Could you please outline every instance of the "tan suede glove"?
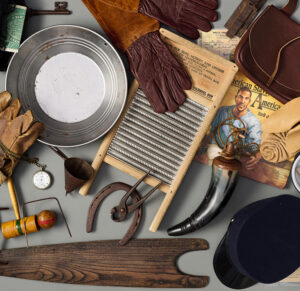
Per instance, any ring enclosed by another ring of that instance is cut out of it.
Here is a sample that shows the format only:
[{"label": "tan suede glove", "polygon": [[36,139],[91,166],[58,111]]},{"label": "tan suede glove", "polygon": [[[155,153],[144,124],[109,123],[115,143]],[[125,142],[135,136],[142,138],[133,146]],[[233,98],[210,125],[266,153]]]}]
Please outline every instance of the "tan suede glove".
[{"label": "tan suede glove", "polygon": [[0,95],[0,185],[9,177],[12,175],[13,170],[25,151],[33,144],[44,129],[44,125],[39,122],[34,122],[32,113],[29,110],[23,115],[18,116],[21,106],[20,102],[17,98],[10,104],[12,97],[10,93],[6,92],[2,92]]},{"label": "tan suede glove", "polygon": [[262,140],[260,149],[263,157],[267,161],[275,163],[284,161],[294,157],[300,150],[300,96],[287,103],[283,106],[277,111],[268,118],[262,125],[263,134],[262,135]]}]

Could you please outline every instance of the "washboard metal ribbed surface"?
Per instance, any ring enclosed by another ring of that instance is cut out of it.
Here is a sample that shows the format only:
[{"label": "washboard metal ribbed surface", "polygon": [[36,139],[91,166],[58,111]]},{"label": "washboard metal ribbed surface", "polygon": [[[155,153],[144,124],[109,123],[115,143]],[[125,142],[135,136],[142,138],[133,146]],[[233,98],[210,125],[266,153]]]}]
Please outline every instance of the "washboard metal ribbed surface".
[{"label": "washboard metal ribbed surface", "polygon": [[[92,165],[96,174],[103,161],[136,178],[140,179],[147,171],[151,170],[150,175],[143,181],[153,187],[162,182],[159,188],[165,196],[150,226],[150,231],[156,231],[164,216],[186,173],[194,157],[201,142],[209,128],[211,122],[219,106],[237,71],[236,65],[166,30],[160,29],[161,36],[173,54],[185,68],[192,78],[193,86],[191,90],[185,91],[188,97],[185,103],[175,113],[167,112],[163,114],[158,114],[153,111],[135,79],[128,93],[127,101],[124,111],[115,125],[106,136],[99,148]],[[78,192],[86,196],[95,178],[95,174]]]},{"label": "washboard metal ribbed surface", "polygon": [[144,172],[151,170],[150,176],[154,177],[168,185],[171,185],[173,180],[189,149],[209,109],[207,107],[189,99],[174,113],[159,114],[154,112],[141,89],[138,90],[108,150],[107,154]]}]

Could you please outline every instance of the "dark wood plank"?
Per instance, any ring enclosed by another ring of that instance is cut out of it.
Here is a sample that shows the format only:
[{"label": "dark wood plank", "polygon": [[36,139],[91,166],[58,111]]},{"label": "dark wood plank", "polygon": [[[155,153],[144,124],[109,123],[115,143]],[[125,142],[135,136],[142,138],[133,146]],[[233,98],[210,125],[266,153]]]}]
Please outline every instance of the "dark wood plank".
[{"label": "dark wood plank", "polygon": [[26,248],[2,250],[0,254],[1,261],[7,261],[8,265],[0,265],[0,276],[4,276],[61,283],[112,286],[143,287],[180,288],[197,288],[206,286],[208,283],[208,276],[194,276],[182,273],[177,267],[176,262],[179,256],[189,251],[204,250],[208,248],[208,243],[202,239],[138,239],[130,241],[126,246],[119,246],[118,240],[99,241],[74,243],[32,247]]},{"label": "dark wood plank", "polygon": [[233,38],[231,37],[237,36],[239,37],[243,35],[255,18],[267,0],[243,0],[239,5],[232,15],[225,24],[225,26],[228,30],[227,32],[227,36]]}]

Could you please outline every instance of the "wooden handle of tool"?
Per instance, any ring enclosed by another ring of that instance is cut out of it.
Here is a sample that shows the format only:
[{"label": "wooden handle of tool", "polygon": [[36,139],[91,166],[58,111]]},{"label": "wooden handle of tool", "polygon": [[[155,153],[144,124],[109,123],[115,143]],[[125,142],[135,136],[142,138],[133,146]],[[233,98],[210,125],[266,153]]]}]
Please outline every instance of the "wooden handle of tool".
[{"label": "wooden handle of tool", "polygon": [[18,202],[15,191],[13,184],[13,181],[11,177],[10,176],[7,180],[7,185],[9,193],[11,200],[15,215],[17,220],[20,219],[20,216]]}]

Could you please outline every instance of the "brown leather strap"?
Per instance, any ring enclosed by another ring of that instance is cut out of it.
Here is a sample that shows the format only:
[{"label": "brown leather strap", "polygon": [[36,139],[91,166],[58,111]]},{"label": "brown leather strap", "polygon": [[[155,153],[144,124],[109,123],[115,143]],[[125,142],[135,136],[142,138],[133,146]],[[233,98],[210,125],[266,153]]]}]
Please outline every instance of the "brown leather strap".
[{"label": "brown leather strap", "polygon": [[298,1],[299,0],[288,0],[287,4],[281,9],[284,12],[289,16],[291,16],[294,12],[297,7]]},{"label": "brown leather strap", "polygon": [[[105,198],[110,194],[116,191],[121,190],[128,192],[132,189],[132,186],[121,182],[116,182],[111,184],[110,184],[105,187],[101,190],[98,193],[91,203],[88,212],[87,222],[86,226],[86,230],[88,233],[92,231],[94,219],[97,210],[100,205]],[[134,212],[133,222],[123,238],[118,242],[121,246],[126,244],[133,236],[137,230],[141,222],[142,214],[142,206],[138,207]],[[130,195],[134,203],[138,202],[141,198],[138,192],[135,189]]]},{"label": "brown leather strap", "polygon": [[271,85],[275,78],[278,72],[280,62],[281,54],[284,48],[295,41],[299,40],[300,38],[300,36],[291,40],[281,47],[278,53],[276,62],[274,71],[273,72],[266,84],[267,88],[268,87]]}]

